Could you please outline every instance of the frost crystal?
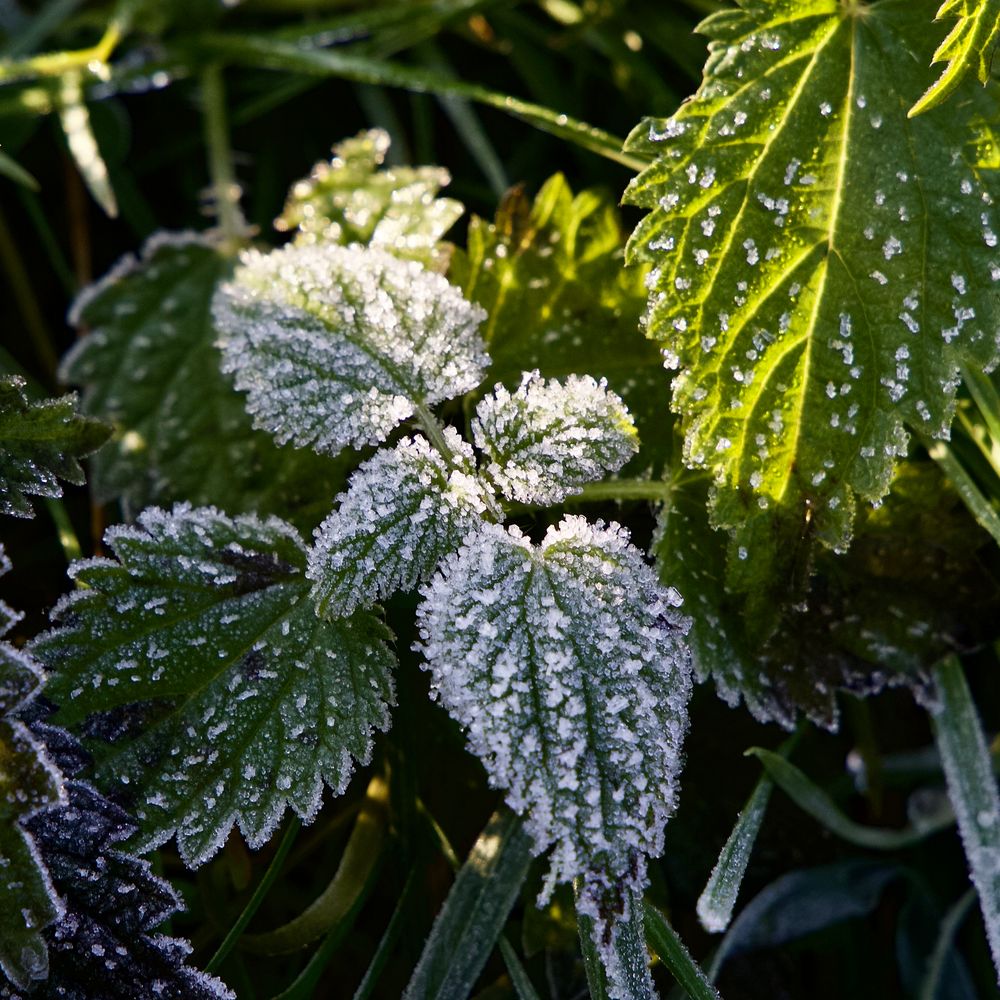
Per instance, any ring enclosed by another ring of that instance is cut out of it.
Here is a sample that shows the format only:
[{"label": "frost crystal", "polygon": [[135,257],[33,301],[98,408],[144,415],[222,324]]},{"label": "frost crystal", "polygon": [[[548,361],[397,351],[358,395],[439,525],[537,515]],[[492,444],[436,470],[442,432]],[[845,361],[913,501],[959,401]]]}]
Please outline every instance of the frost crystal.
[{"label": "frost crystal", "polygon": [[97,776],[140,818],[143,846],[160,844],[176,831],[180,856],[193,867],[208,860],[237,821],[252,848],[267,841],[288,805],[308,821],[318,810],[325,783],[339,794],[348,784],[355,760],[369,760],[374,728],[387,729],[393,657],[386,644],[389,634],[376,616],[366,611],[336,622],[321,622],[316,617],[305,577],[306,549],[295,530],[277,519],[229,518],[213,509],[180,505],[170,511],[146,509],[135,526],[110,528],[104,540],[118,558],[77,561],[70,572],[83,587],[58,604],[52,617],[63,625],[33,643],[41,660],[54,668],[47,695],[61,706],[60,721],[75,722],[90,717],[91,734],[117,739],[116,752],[98,765]]},{"label": "frost crystal", "polygon": [[581,490],[584,485],[620,468],[639,449],[633,420],[621,399],[607,388],[606,380],[597,381],[589,376],[570,375],[564,382],[542,379],[537,371],[524,373],[519,387],[512,394],[500,383],[478,406],[472,428],[476,445],[489,457],[487,472],[506,497],[523,503],[554,504]]},{"label": "frost crystal", "polygon": [[339,506],[317,529],[306,575],[316,583],[313,592],[320,614],[338,618],[400,590],[409,590],[430,575],[443,555],[456,548],[466,534],[480,523],[481,515],[495,504],[487,486],[476,477],[472,449],[449,427],[444,436],[453,454],[453,467],[422,437],[402,439],[393,449],[379,452],[353,474],[348,491],[339,497]]},{"label": "frost crystal", "polygon": [[324,244],[317,246],[287,246],[270,254],[246,251],[232,281],[221,286],[212,305],[226,372],[234,374],[237,388],[248,393],[247,408],[258,426],[271,432],[277,440],[334,454],[346,447],[378,444],[419,405],[430,405],[471,390],[480,383],[489,360],[478,330],[486,312],[469,302],[441,276],[415,262],[400,260],[382,250]]},{"label": "frost crystal", "polygon": [[662,851],[664,825],[674,806],[690,686],[689,654],[684,639],[690,622],[678,612],[679,594],[662,586],[618,524],[592,523],[568,516],[536,547],[516,529],[485,525],[442,563],[438,573],[423,589],[424,600],[417,613],[421,642],[417,647],[427,658],[434,693],[467,730],[470,748],[484,761],[492,784],[505,789],[510,807],[523,814],[538,853],[554,845],[545,893],[558,883],[582,877],[581,907],[599,923],[599,936],[608,941],[616,918],[627,910],[630,894],[646,885],[646,858]]}]

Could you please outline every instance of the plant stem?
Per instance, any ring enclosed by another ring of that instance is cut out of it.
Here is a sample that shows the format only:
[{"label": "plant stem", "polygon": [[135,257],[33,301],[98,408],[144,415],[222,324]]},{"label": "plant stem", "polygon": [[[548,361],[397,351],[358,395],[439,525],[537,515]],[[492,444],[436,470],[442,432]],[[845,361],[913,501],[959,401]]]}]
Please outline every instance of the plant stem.
[{"label": "plant stem", "polygon": [[570,502],[600,502],[610,500],[622,501],[635,500],[646,500],[656,502],[668,500],[672,484],[667,480],[621,479],[623,480],[606,480],[584,486],[581,492],[570,498]]},{"label": "plant stem", "polygon": [[454,466],[457,464],[454,452],[449,445],[444,435],[444,429],[432,412],[423,403],[415,403],[415,412],[421,427],[430,441],[450,465]]},{"label": "plant stem", "polygon": [[239,205],[241,190],[236,180],[230,144],[226,110],[226,100],[222,65],[216,62],[209,65],[203,72],[201,80],[205,136],[211,182],[210,189],[225,252],[234,254],[244,241],[245,225]]},{"label": "plant stem", "polygon": [[56,528],[61,546],[68,564],[83,557],[83,553],[78,537],[62,501],[54,498],[47,498],[45,502],[51,518]]}]

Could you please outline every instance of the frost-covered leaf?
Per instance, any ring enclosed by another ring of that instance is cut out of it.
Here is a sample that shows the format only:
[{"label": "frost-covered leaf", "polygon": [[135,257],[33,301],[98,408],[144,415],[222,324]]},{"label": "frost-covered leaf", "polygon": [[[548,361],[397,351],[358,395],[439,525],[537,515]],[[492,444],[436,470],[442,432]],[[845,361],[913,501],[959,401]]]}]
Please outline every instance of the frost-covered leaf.
[{"label": "frost-covered leaf", "polygon": [[632,416],[616,394],[608,390],[606,380],[572,375],[563,382],[543,379],[537,370],[523,374],[520,386],[511,394],[501,383],[478,404],[472,427],[475,443],[489,461],[485,470],[506,498],[529,504],[555,504],[578,492],[587,483],[619,470],[639,448]]},{"label": "frost-covered leaf", "polygon": [[334,146],[334,159],[315,164],[308,178],[294,183],[282,213],[274,225],[281,232],[297,230],[296,242],[302,244],[329,242],[346,245],[356,243],[383,248],[397,256],[415,259],[437,269],[447,261],[447,253],[439,244],[444,235],[464,212],[461,202],[436,196],[450,181],[449,171],[439,167],[394,167],[380,170],[390,145],[390,137],[382,128],[365,131]]},{"label": "frost-covered leaf", "polygon": [[25,380],[17,376],[0,376],[0,514],[31,518],[34,512],[27,496],[59,497],[63,494],[59,479],[78,485],[84,483],[84,473],[77,460],[95,451],[108,438],[108,428],[99,421],[81,416],[76,412],[76,396],[71,394],[55,399],[30,401],[25,391]]},{"label": "frost-covered leaf", "polygon": [[[887,491],[896,459],[907,449],[906,423],[929,435],[946,435],[953,414],[960,362],[981,370],[996,363],[1000,302],[996,292],[1000,155],[991,125],[1000,115],[1000,93],[968,83],[952,105],[909,120],[906,111],[923,87],[923,51],[933,43],[925,2],[843,3],[838,0],[748,0],[703,22],[711,43],[704,84],[671,120],[644,122],[631,137],[628,148],[657,160],[630,185],[627,200],[650,209],[630,240],[631,259],[653,262],[648,328],[675,369],[673,405],[683,417],[686,463],[711,472],[714,523],[735,532],[728,568],[728,585],[749,595],[748,618],[762,636],[773,626],[776,608],[800,597],[792,588],[799,551],[815,539],[840,550],[849,544],[856,496],[875,501]],[[752,552],[750,561],[732,557],[741,546]]]},{"label": "frost-covered leaf", "polygon": [[[34,812],[65,801],[63,777],[40,742],[14,714],[33,698],[43,683],[42,670],[32,657],[5,641],[0,641],[0,969],[18,987],[25,987],[32,981],[45,977],[48,966],[47,948],[41,933],[44,927],[62,914],[63,908],[34,842],[21,823]],[[0,639],[21,617],[0,601]],[[0,573],[8,572],[10,564],[0,546]]]},{"label": "frost-covered leaf", "polygon": [[940,104],[956,91],[970,71],[974,69],[977,78],[984,85],[990,81],[992,64],[1000,35],[1000,0],[944,0],[937,13],[937,20],[956,18],[949,33],[936,50],[933,57],[933,64],[946,63],[946,67],[938,79],[915,104],[909,113],[912,117]]},{"label": "frost-covered leaf", "polygon": [[642,450],[632,464],[634,472],[661,468],[670,451],[671,433],[667,391],[659,352],[638,330],[645,302],[645,267],[623,268],[623,235],[614,199],[607,193],[588,189],[574,196],[563,175],[555,175],[542,187],[533,203],[517,188],[503,201],[493,222],[474,217],[470,223],[466,251],[455,250],[449,276],[469,298],[485,307],[490,317],[483,330],[493,362],[489,375],[515,389],[524,370],[537,368],[544,377],[564,378],[571,373],[607,378],[609,386],[622,397],[637,422]]},{"label": "frost-covered leaf", "polygon": [[185,500],[198,504],[216,504],[231,513],[297,510],[320,494],[328,496],[343,483],[339,467],[320,457],[276,446],[268,434],[253,429],[241,396],[221,372],[210,308],[216,285],[229,273],[230,265],[208,239],[191,233],[157,234],[146,243],[138,258],[127,256],[76,301],[70,320],[89,329],[62,363],[63,381],[84,386],[83,409],[115,424],[115,438],[92,461],[92,486],[101,501],[122,497],[136,510],[155,502]]},{"label": "frost-covered leaf", "polygon": [[75,723],[94,713],[88,732],[115,740],[112,748],[96,749],[96,776],[136,813],[143,829],[142,845],[157,845],[176,832],[180,854],[192,867],[205,861],[220,845],[236,821],[252,847],[267,841],[288,805],[308,821],[319,809],[324,783],[340,794],[349,780],[355,760],[368,761],[374,728],[387,728],[393,657],[386,644],[389,634],[375,614],[367,611],[333,623],[318,620],[305,576],[306,550],[295,529],[277,519],[229,518],[214,510],[179,505],[171,512],[148,508],[135,526],[110,528],[104,540],[118,558],[78,561],[70,571],[82,587],[54,609],[54,619],[62,625],[34,642],[36,653],[53,671],[46,694],[61,707],[60,721]]},{"label": "frost-covered leaf", "polygon": [[653,547],[662,576],[687,595],[693,620],[689,639],[699,680],[711,676],[721,697],[734,706],[742,697],[755,717],[792,728],[800,712],[822,726],[835,727],[837,720],[836,690],[840,688],[863,694],[897,682],[924,687],[930,667],[948,652],[968,650],[1000,636],[1000,581],[992,555],[995,543],[972,520],[961,500],[930,461],[901,464],[890,493],[881,507],[860,509],[853,546],[845,556],[826,551],[817,553],[815,574],[800,606],[783,610],[776,632],[765,642],[758,641],[746,623],[741,598],[725,590],[726,536],[711,529],[705,508],[708,492],[707,474],[677,470]]},{"label": "frost-covered leaf", "polygon": [[380,451],[353,474],[348,490],[338,498],[338,507],[317,529],[306,575],[315,582],[313,595],[321,616],[341,617],[401,590],[410,590],[431,574],[442,557],[456,548],[463,538],[481,522],[483,513],[496,507],[489,487],[477,478],[472,449],[449,427],[443,432],[453,457],[451,464],[422,437],[402,439],[393,449]]},{"label": "frost-covered leaf", "polygon": [[488,360],[478,328],[486,315],[440,275],[378,249],[321,244],[314,246],[287,246],[271,253],[245,252],[233,280],[222,286],[213,306],[224,357],[223,370],[235,374],[236,387],[248,393],[247,406],[257,425],[270,431],[279,440],[334,455],[348,446],[376,445],[417,409],[468,392],[480,383]]},{"label": "frost-covered leaf", "polygon": [[[149,862],[122,851],[117,845],[136,831],[135,823],[125,812],[84,781],[68,780],[66,806],[38,812],[24,823],[64,905],[58,920],[44,931],[49,953],[48,978],[25,992],[0,978],[0,999],[7,1000],[218,1000],[234,996],[219,981],[185,964],[191,947],[186,942],[156,932],[156,927],[181,907],[180,899],[167,882],[153,874]],[[35,736],[47,744],[65,774],[79,770],[82,755],[80,745],[64,731],[37,721],[31,725]]]},{"label": "frost-covered leaf", "polygon": [[425,587],[417,621],[436,696],[467,730],[470,748],[484,761],[492,784],[505,789],[509,805],[523,815],[537,852],[554,845],[547,887],[581,877],[583,910],[599,922],[598,938],[609,942],[615,916],[625,913],[633,893],[645,886],[647,857],[661,852],[664,825],[673,808],[690,685],[686,633],[689,621],[677,612],[678,594],[661,586],[619,525],[591,524],[581,517],[567,517],[536,547],[516,530],[489,524],[466,540]]}]

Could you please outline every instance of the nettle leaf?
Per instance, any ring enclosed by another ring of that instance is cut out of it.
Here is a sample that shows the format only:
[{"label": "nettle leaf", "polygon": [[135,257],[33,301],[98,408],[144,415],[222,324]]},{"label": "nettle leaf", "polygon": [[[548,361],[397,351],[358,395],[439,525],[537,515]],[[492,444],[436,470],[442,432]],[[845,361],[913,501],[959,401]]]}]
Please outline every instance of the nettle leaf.
[{"label": "nettle leaf", "polygon": [[1000,575],[991,539],[976,525],[957,494],[930,461],[908,461],[899,467],[889,495],[881,506],[860,510],[854,542],[848,553],[821,552],[802,604],[784,610],[774,634],[762,643],[747,624],[738,597],[725,590],[726,538],[711,528],[705,508],[709,485],[706,473],[677,469],[653,547],[661,574],[689,596],[693,620],[689,639],[699,680],[711,676],[722,699],[735,706],[742,697],[755,717],[792,728],[801,712],[823,727],[836,728],[838,717],[836,690],[845,689],[858,694],[873,693],[887,685],[908,684],[921,691],[927,686],[930,668],[947,653],[969,651],[1000,636]]},{"label": "nettle leaf", "polygon": [[117,558],[76,562],[70,571],[82,588],[58,604],[52,615],[62,625],[33,643],[39,657],[54,669],[47,695],[61,706],[59,721],[76,724],[96,712],[88,731],[118,741],[98,757],[96,779],[127,803],[142,823],[142,847],[157,846],[175,833],[181,857],[193,868],[215,853],[236,822],[252,848],[263,844],[274,831],[288,805],[308,822],[320,807],[324,783],[339,795],[348,783],[356,760],[366,764],[371,754],[373,729],[387,729],[393,692],[388,632],[372,611],[331,623],[317,619],[305,576],[306,550],[295,529],[277,519],[229,518],[214,510],[179,505],[170,512],[148,508],[133,527],[112,527],[104,539]]},{"label": "nettle leaf", "polygon": [[[36,813],[24,823],[64,905],[58,920],[44,932],[49,954],[48,979],[26,990],[0,981],[0,997],[4,1000],[56,1000],[221,1000],[235,996],[219,981],[186,965],[190,944],[156,932],[156,927],[183,906],[179,897],[166,881],[153,874],[149,862],[124,852],[117,846],[136,831],[135,822],[87,782],[68,780],[66,806]],[[78,771],[86,759],[79,744],[66,731],[34,721],[32,733],[50,747],[57,762],[67,775]]]},{"label": "nettle leaf", "polygon": [[588,189],[574,196],[563,176],[556,174],[543,187],[532,204],[516,187],[501,204],[494,223],[475,217],[470,222],[466,251],[455,250],[449,275],[467,297],[485,307],[490,316],[483,331],[493,362],[489,375],[515,389],[526,369],[538,368],[542,376],[563,378],[572,373],[606,378],[610,387],[624,399],[638,426],[642,450],[633,463],[635,473],[660,469],[670,450],[670,421],[660,353],[638,330],[646,298],[645,267],[623,268],[623,234],[614,199],[609,194]]},{"label": "nettle leaf", "polygon": [[308,178],[294,183],[283,211],[274,224],[280,232],[296,231],[297,244],[336,243],[345,245],[356,243],[384,248],[395,255],[416,260],[438,269],[447,263],[448,251],[439,245],[443,236],[463,214],[464,206],[453,199],[437,197],[439,191],[451,182],[448,170],[438,167],[396,167],[380,170],[390,145],[389,134],[380,128],[363,132],[334,146],[334,159],[316,164]]},{"label": "nettle leaf", "polygon": [[[0,642],[0,970],[20,989],[47,975],[48,957],[42,929],[63,914],[63,905],[56,892],[38,849],[22,823],[38,810],[66,802],[63,777],[42,744],[15,715],[35,696],[45,679],[39,664],[30,656],[4,640]],[[0,637],[5,635],[21,616],[0,601]],[[0,546],[0,574],[8,572],[10,563]]]},{"label": "nettle leaf", "polygon": [[[698,93],[669,120],[644,122],[630,138],[629,149],[657,160],[630,184],[627,200],[651,210],[630,239],[631,259],[653,262],[648,326],[676,370],[672,404],[683,417],[685,461],[713,476],[713,521],[733,532],[727,583],[747,596],[765,635],[801,564],[792,564],[813,537],[839,550],[849,545],[856,496],[875,501],[888,490],[896,458],[906,451],[905,423],[934,436],[949,432],[961,362],[983,370],[996,363],[1000,305],[996,292],[1000,155],[990,125],[1000,113],[996,92],[967,86],[955,105],[908,120],[907,110],[922,86],[923,49],[929,43],[924,4],[898,0],[869,5],[832,0],[755,0],[710,17],[701,27],[711,40],[705,79]],[[749,561],[735,558],[741,546],[755,554]]]},{"label": "nettle leaf", "polygon": [[500,384],[478,404],[472,427],[475,443],[488,459],[487,473],[506,498],[529,504],[555,504],[580,491],[587,483],[619,470],[639,448],[633,417],[616,394],[608,390],[606,380],[597,381],[589,376],[569,376],[564,382],[544,380],[537,370],[523,373],[521,384],[512,394]]},{"label": "nettle leaf", "polygon": [[945,0],[937,12],[937,20],[956,18],[956,22],[934,53],[933,64],[947,63],[940,77],[911,108],[910,115],[914,116],[939,105],[958,89],[969,72],[974,69],[977,78],[984,85],[990,81],[992,64],[1000,35],[1000,0]]},{"label": "nettle leaf", "polygon": [[486,315],[440,275],[380,250],[326,244],[314,246],[287,246],[271,253],[245,252],[233,280],[223,285],[215,299],[214,313],[224,357],[223,370],[235,374],[237,388],[248,393],[247,407],[257,426],[268,429],[279,441],[334,454],[349,446],[377,444],[418,409],[464,393],[478,386],[489,360],[477,329]]},{"label": "nettle leaf", "polygon": [[582,909],[596,919],[601,946],[609,949],[616,915],[626,913],[631,896],[645,886],[647,857],[662,851],[664,825],[674,805],[690,685],[687,647],[683,641],[689,622],[675,610],[681,601],[676,591],[661,586],[622,527],[571,516],[550,530],[537,548],[515,528],[486,525],[466,540],[425,587],[416,617],[435,695],[467,730],[470,749],[484,761],[491,783],[506,790],[509,806],[521,814],[538,853],[554,845],[546,893],[557,883],[582,878]]},{"label": "nettle leaf", "polygon": [[55,399],[30,401],[25,391],[26,381],[18,376],[0,376],[0,514],[31,518],[34,514],[28,495],[53,498],[63,496],[59,479],[79,486],[86,480],[78,460],[99,448],[109,437],[109,429],[100,421],[81,416],[76,411],[77,397],[72,394]]},{"label": "nettle leaf", "polygon": [[90,329],[63,361],[62,380],[84,386],[83,409],[115,424],[115,438],[92,462],[91,484],[102,502],[122,496],[136,510],[153,502],[188,501],[198,504],[215,504],[232,513],[299,510],[320,492],[333,493],[342,482],[341,468],[325,459],[289,448],[277,448],[269,435],[253,429],[242,398],[221,371],[210,307],[217,284],[230,272],[231,264],[207,238],[191,233],[161,233],[148,240],[138,258],[126,256],[100,281],[83,292],[73,307],[70,321]]},{"label": "nettle leaf", "polygon": [[485,512],[499,513],[490,488],[477,477],[473,451],[452,428],[446,428],[443,436],[452,454],[451,464],[422,437],[404,438],[392,449],[380,451],[353,474],[347,491],[339,496],[337,509],[316,529],[315,542],[309,556],[307,575],[315,584],[313,595],[321,616],[341,617],[401,590],[410,590],[430,575],[442,557],[457,547],[465,535],[479,525]]}]

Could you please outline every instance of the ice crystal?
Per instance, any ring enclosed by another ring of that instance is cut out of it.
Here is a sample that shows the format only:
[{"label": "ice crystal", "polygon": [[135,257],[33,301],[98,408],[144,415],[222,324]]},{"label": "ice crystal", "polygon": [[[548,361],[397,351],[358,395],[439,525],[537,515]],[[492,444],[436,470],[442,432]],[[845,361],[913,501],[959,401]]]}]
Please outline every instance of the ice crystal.
[{"label": "ice crystal", "polygon": [[221,286],[213,310],[220,337],[224,370],[235,375],[236,387],[248,393],[247,408],[259,427],[269,430],[281,444],[288,441],[334,455],[345,447],[379,443],[419,405],[431,405],[477,387],[489,362],[478,328],[486,312],[465,300],[442,276],[380,250],[324,244],[316,246],[288,246],[268,254],[246,251],[232,281]]},{"label": "ice crystal", "polygon": [[621,526],[567,516],[537,548],[515,528],[487,525],[466,539],[423,589],[424,600],[416,615],[434,694],[467,730],[470,749],[484,761],[492,784],[505,790],[510,807],[523,814],[537,853],[554,846],[545,893],[559,882],[582,878],[581,907],[598,921],[601,939],[609,940],[616,917],[625,912],[631,893],[645,886],[647,858],[662,850],[664,825],[674,806],[690,686],[689,654],[684,640],[689,621],[679,613],[680,595],[660,584]]},{"label": "ice crystal", "polygon": [[563,382],[542,379],[537,371],[524,373],[519,387],[512,393],[500,384],[478,404],[472,427],[475,443],[490,461],[485,470],[507,498],[530,504],[554,504],[581,490],[585,484],[621,468],[639,448],[633,420],[619,397],[608,389],[605,379],[571,375]]},{"label": "ice crystal", "polygon": [[403,439],[391,450],[380,451],[353,474],[348,490],[338,498],[339,505],[317,530],[306,575],[316,583],[313,591],[320,613],[337,618],[400,590],[408,590],[429,576],[443,555],[456,548],[466,534],[478,525],[484,512],[496,505],[487,486],[477,478],[472,450],[450,427],[443,433],[453,456],[450,463],[421,437]]},{"label": "ice crystal", "polygon": [[275,224],[279,231],[297,230],[296,242],[306,244],[329,242],[347,245],[353,243],[381,247],[395,255],[419,260],[439,269],[448,259],[439,241],[463,213],[462,203],[436,194],[451,181],[447,170],[440,167],[395,167],[379,170],[389,149],[390,137],[383,129],[371,129],[335,145],[332,161],[316,163],[308,178],[293,184],[283,211]]},{"label": "ice crystal", "polygon": [[62,626],[35,640],[36,654],[53,669],[48,695],[61,706],[61,721],[77,722],[96,712],[90,731],[118,738],[116,752],[98,764],[97,775],[140,818],[145,846],[160,844],[175,832],[181,857],[194,867],[213,854],[236,821],[254,848],[269,839],[288,805],[308,821],[319,809],[324,783],[340,794],[347,785],[355,760],[369,760],[373,730],[387,728],[393,657],[386,645],[389,633],[371,611],[330,623],[317,620],[305,575],[306,549],[295,530],[277,519],[229,518],[213,509],[179,505],[171,511],[148,508],[135,526],[110,528],[104,539],[117,558],[77,561],[70,571],[82,588],[59,603],[52,616]]}]

